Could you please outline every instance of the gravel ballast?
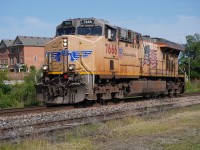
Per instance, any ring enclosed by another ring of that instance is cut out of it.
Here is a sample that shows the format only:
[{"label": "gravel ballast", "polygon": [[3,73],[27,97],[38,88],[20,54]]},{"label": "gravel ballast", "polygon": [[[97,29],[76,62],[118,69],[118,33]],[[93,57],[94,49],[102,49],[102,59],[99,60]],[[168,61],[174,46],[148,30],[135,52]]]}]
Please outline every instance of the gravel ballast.
[{"label": "gravel ballast", "polygon": [[19,115],[15,116],[8,116],[0,117],[0,139],[5,139],[18,137],[20,136],[49,131],[70,127],[82,124],[90,123],[94,123],[107,120],[133,115],[140,113],[146,113],[154,111],[158,111],[159,108],[169,109],[178,107],[182,107],[196,104],[200,104],[200,96],[192,96],[190,97],[184,97],[165,99],[158,99],[141,101],[125,103],[121,103],[116,105],[110,105],[97,107],[81,108],[49,112],[36,113]]}]

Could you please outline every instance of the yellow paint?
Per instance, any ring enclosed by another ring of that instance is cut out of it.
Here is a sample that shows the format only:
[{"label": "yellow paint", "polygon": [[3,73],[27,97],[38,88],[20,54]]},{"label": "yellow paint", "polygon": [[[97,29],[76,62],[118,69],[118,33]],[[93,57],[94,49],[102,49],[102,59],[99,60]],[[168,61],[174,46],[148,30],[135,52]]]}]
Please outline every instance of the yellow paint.
[{"label": "yellow paint", "polygon": [[[180,75],[176,72],[171,75],[168,71],[168,75],[164,74],[162,76],[161,70],[166,71],[166,59],[167,58],[163,59],[163,54],[160,48],[161,44],[155,43],[148,43],[144,41],[139,48],[130,44],[123,42],[119,41],[109,41],[103,36],[95,36],[73,35],[67,35],[65,36],[61,36],[56,38],[50,42],[45,45],[46,52],[51,50],[58,51],[63,50],[62,44],[58,44],[62,42],[62,38],[68,37],[68,46],[69,50],[75,50],[79,51],[86,50],[91,50],[94,52],[86,58],[81,58],[74,62],[68,62],[68,64],[75,64],[77,69],[78,67],[81,71],[79,73],[83,75],[91,74],[92,75],[113,75],[113,73],[118,76],[138,76],[167,77],[185,77]],[[156,69],[159,70],[159,73],[154,70],[151,65],[144,65],[140,62],[144,57],[144,45],[147,44],[153,49],[157,50],[157,64]],[[51,61],[49,68],[54,71],[48,72],[48,74],[52,74],[57,75],[65,73],[63,65],[66,65],[66,60],[65,63],[58,63]],[[178,70],[178,59],[170,54],[169,56],[169,60],[173,60],[175,64],[175,70]],[[108,53],[106,45],[110,45],[109,48],[116,47],[117,49],[117,54]],[[118,50],[119,48],[123,49],[123,55],[119,57]],[[110,70],[110,65],[113,61],[113,68],[114,69]],[[140,72],[141,70],[140,65],[142,68],[142,75]],[[48,62],[46,59],[46,65]],[[149,70],[152,72],[149,74]],[[65,60],[66,58],[62,58]]]},{"label": "yellow paint", "polygon": [[55,74],[53,75],[59,74],[63,74],[63,72],[48,72],[48,74]]},{"label": "yellow paint", "polygon": [[[146,74],[141,74],[127,73],[123,73],[119,74],[121,73],[117,73],[114,75],[120,75],[135,76],[147,76],[158,77],[158,76],[162,77],[162,75],[160,74],[156,74],[158,75],[154,74],[150,74],[152,75]],[[90,72],[92,73],[86,72],[78,72],[82,75],[86,75],[90,74],[91,76],[91,74],[96,75],[112,75],[112,73],[110,72]],[[48,72],[48,74],[57,75],[59,75],[64,73],[66,72]],[[184,75],[167,75],[167,77],[184,77]],[[163,77],[165,77],[164,75]]]}]

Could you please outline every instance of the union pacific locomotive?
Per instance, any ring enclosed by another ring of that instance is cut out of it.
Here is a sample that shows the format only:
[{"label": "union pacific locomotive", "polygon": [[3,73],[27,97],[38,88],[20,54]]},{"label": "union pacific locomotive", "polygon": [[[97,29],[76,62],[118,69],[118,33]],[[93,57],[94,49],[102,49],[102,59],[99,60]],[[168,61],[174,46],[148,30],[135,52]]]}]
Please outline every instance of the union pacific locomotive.
[{"label": "union pacific locomotive", "polygon": [[109,100],[118,101],[116,100],[134,96],[146,96],[163,95],[180,94],[184,92],[185,83],[184,82],[184,76],[179,75],[178,57],[180,52],[185,50],[182,45],[160,38],[152,38],[149,36],[143,36],[139,33],[128,29],[112,25],[108,22],[102,19],[90,18],[77,18],[63,21],[56,29],[56,37],[45,45],[45,63],[43,67],[43,76],[36,85],[37,99],[47,104],[73,104],[85,101],[90,101],[105,102]]}]

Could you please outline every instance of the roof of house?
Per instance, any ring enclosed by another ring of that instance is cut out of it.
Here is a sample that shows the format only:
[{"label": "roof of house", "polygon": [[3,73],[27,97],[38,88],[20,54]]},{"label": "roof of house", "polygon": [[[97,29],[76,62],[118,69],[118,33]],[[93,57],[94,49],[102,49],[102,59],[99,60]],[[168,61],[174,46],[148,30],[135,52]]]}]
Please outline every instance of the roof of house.
[{"label": "roof of house", "polygon": [[51,38],[44,37],[40,37],[24,36],[17,36],[12,45],[11,46],[25,45],[28,46],[44,46],[45,44],[46,43],[50,41],[51,40],[53,39]]},{"label": "roof of house", "polygon": [[14,40],[2,39],[2,41],[0,43],[0,48],[3,48],[11,46],[13,44]]}]

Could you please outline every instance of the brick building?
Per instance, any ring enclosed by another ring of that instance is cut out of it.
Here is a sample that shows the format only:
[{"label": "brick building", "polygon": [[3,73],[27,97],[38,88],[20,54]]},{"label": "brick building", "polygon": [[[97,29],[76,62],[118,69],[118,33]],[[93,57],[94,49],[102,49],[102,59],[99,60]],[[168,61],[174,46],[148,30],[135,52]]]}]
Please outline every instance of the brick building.
[{"label": "brick building", "polygon": [[43,65],[44,61],[44,44],[51,40],[51,38],[40,37],[22,36],[17,36],[11,45],[8,46],[8,57],[6,58],[9,66],[8,67],[10,71],[20,71],[21,68],[22,70],[22,66],[25,65],[29,68],[31,66],[35,66],[37,70],[38,69]]},{"label": "brick building", "polygon": [[0,69],[4,69],[8,67],[9,63],[9,47],[13,44],[14,40],[7,40],[3,39],[2,41],[1,39],[0,46]]}]

